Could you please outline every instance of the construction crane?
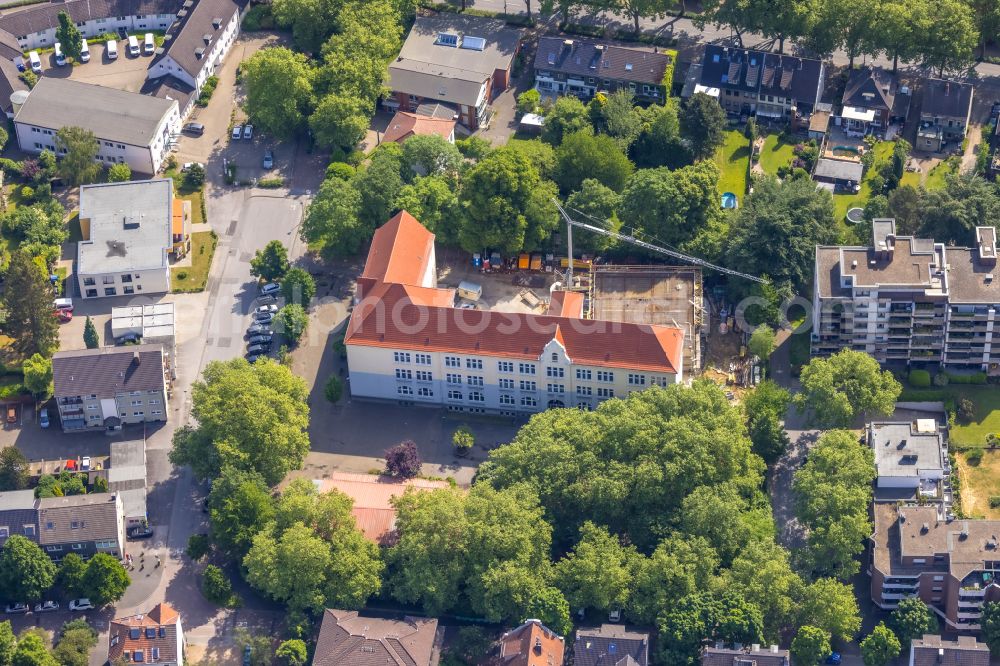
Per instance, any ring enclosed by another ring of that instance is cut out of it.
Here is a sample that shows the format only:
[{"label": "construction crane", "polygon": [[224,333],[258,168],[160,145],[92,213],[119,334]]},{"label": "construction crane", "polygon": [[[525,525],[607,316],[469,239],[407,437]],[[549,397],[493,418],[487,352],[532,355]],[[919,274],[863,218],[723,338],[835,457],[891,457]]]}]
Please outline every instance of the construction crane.
[{"label": "construction crane", "polygon": [[572,286],[573,260],[572,230],[574,226],[655,252],[709,269],[728,275],[738,277],[762,284],[769,283],[766,279],[743,273],[713,264],[702,259],[664,248],[639,239],[633,236],[616,232],[572,219],[558,201],[554,200],[557,208],[567,223],[567,241],[569,257],[567,279],[568,286]]}]

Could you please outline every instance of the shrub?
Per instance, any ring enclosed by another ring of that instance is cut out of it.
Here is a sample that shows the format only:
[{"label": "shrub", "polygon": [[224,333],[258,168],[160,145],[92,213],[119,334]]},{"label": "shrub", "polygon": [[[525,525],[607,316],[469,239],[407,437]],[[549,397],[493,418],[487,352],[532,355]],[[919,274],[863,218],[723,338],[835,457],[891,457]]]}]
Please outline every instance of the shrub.
[{"label": "shrub", "polygon": [[284,180],[281,176],[276,177],[262,178],[257,183],[258,187],[270,189],[276,189],[282,187],[284,184]]},{"label": "shrub", "polygon": [[202,583],[202,588],[204,595],[208,600],[221,606],[229,606],[234,605],[233,592],[231,583],[226,575],[218,566],[212,565],[208,565],[204,571]]},{"label": "shrub", "polygon": [[950,383],[957,384],[966,384],[981,385],[987,383],[987,375],[983,372],[977,372],[979,373],[965,374],[958,375],[956,374],[948,374],[947,376]]},{"label": "shrub", "polygon": [[177,276],[179,280],[183,280],[187,279],[188,275],[187,271],[179,271],[177,275]]},{"label": "shrub", "polygon": [[13,177],[22,175],[22,163],[16,161],[8,158],[0,158],[0,171],[2,171],[6,177]]},{"label": "shrub", "polygon": [[914,369],[910,371],[908,379],[909,384],[915,388],[926,388],[931,386],[931,378],[930,373],[926,370],[918,369]]},{"label": "shrub", "polygon": [[453,444],[460,453],[468,452],[473,447],[475,443],[474,435],[468,425],[463,424],[457,428],[452,438]]},{"label": "shrub", "polygon": [[185,552],[192,560],[197,561],[203,558],[208,553],[210,546],[210,541],[207,534],[194,534],[189,537],[187,548]]},{"label": "shrub", "polygon": [[982,460],[984,453],[984,449],[980,448],[974,448],[966,451],[966,460],[970,465],[975,466],[979,465]]},{"label": "shrub", "polygon": [[538,106],[541,98],[538,90],[533,88],[520,94],[517,98],[517,111],[522,114],[534,112]]},{"label": "shrub", "polygon": [[385,451],[386,465],[386,472],[391,476],[403,478],[412,478],[419,474],[422,462],[416,444],[411,440],[405,440]]},{"label": "shrub", "polygon": [[975,417],[976,407],[974,402],[967,398],[960,398],[957,408],[957,416],[962,422],[967,423],[971,421]]},{"label": "shrub", "polygon": [[989,506],[993,509],[1000,508],[1000,496],[989,496]]},{"label": "shrub", "polygon": [[356,173],[356,169],[349,164],[342,162],[333,162],[326,168],[326,177],[328,178],[335,177],[348,182]]},{"label": "shrub", "polygon": [[324,388],[325,397],[332,403],[336,403],[341,399],[343,392],[343,384],[339,377],[335,375],[331,375]]},{"label": "shrub", "polygon": [[947,374],[942,372],[938,372],[940,373],[935,374],[933,380],[934,385],[940,387],[947,386],[949,382]]},{"label": "shrub", "polygon": [[200,107],[206,107],[210,100],[218,83],[218,77],[213,75],[207,78],[203,85],[198,97],[195,104]]},{"label": "shrub", "polygon": [[247,31],[272,30],[275,26],[271,4],[255,4],[246,14],[243,21],[242,28]]},{"label": "shrub", "polygon": [[197,163],[193,163],[184,176],[183,182],[185,189],[196,190],[200,190],[204,183],[206,175],[204,167]]},{"label": "shrub", "polygon": [[488,141],[479,137],[470,137],[465,139],[457,139],[455,143],[456,146],[464,157],[477,160],[480,159],[490,152],[491,146]]}]

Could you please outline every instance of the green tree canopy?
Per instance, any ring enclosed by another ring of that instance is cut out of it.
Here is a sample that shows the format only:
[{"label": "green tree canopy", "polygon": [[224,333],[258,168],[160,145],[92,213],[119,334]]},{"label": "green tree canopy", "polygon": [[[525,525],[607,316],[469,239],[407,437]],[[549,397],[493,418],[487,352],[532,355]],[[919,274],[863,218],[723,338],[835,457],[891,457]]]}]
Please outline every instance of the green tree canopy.
[{"label": "green tree canopy", "polygon": [[308,314],[303,306],[297,303],[291,303],[282,307],[278,312],[274,320],[275,328],[293,345],[297,345],[304,334],[308,326],[309,320]]},{"label": "green tree canopy", "polygon": [[886,415],[891,414],[902,387],[889,371],[882,371],[877,361],[865,353],[845,349],[828,358],[814,358],[802,369],[801,376],[802,391],[795,396],[795,403],[800,412],[807,414],[810,422],[824,428],[839,427],[850,427],[859,416]]},{"label": "green tree canopy", "polygon": [[774,330],[766,324],[762,324],[755,329],[751,335],[748,344],[748,349],[751,354],[760,358],[766,361],[774,350],[775,342],[775,337]]},{"label": "green tree canopy", "polygon": [[789,393],[773,381],[764,380],[755,389],[744,397],[743,406],[754,451],[770,464],[776,461],[788,446],[789,440],[781,424],[790,401]]},{"label": "green tree canopy", "polygon": [[11,666],[12,661],[16,648],[16,640],[9,620],[5,620],[0,623],[0,666]]},{"label": "green tree canopy", "polygon": [[[247,114],[260,130],[276,138],[291,138],[304,124],[305,116],[313,97],[311,75],[306,57],[285,47],[268,47],[260,50],[242,63],[241,68],[246,96],[245,106]],[[280,15],[279,8],[284,2],[280,0],[275,6],[275,15]]]},{"label": "green tree canopy", "polygon": [[52,652],[54,658],[63,666],[87,666],[89,662],[89,656],[92,649],[98,644],[98,633],[82,618],[66,622],[61,628],[58,640]]},{"label": "green tree canopy", "polygon": [[705,640],[718,640],[727,643],[760,643],[763,639],[763,624],[760,612],[736,593],[731,591],[716,593],[703,591],[685,597],[675,602],[658,620],[660,663],[692,666],[699,663],[701,648]]},{"label": "green tree canopy", "polygon": [[53,387],[53,371],[51,359],[36,353],[23,362],[22,367],[25,388],[33,394],[36,399],[43,401],[52,395]]},{"label": "green tree canopy", "polygon": [[890,626],[902,645],[907,645],[914,639],[919,639],[925,634],[936,634],[939,630],[937,618],[927,605],[918,597],[908,597],[899,602],[896,609],[892,611],[890,619]]},{"label": "green tree canopy", "polygon": [[336,177],[328,177],[323,181],[317,194],[309,205],[300,230],[301,237],[313,249],[321,251],[324,255],[353,254],[369,239],[374,231],[374,226],[362,222],[359,216],[361,204],[361,196],[352,183]]},{"label": "green tree canopy", "polygon": [[304,666],[307,662],[307,648],[305,642],[299,639],[290,639],[281,643],[276,650],[275,655],[286,666]]},{"label": "green tree canopy", "polygon": [[3,331],[15,340],[15,346],[26,355],[37,352],[49,357],[58,347],[58,322],[52,313],[52,297],[46,269],[24,251],[15,251],[12,255],[5,284],[4,299],[7,315]]},{"label": "green tree canopy", "polygon": [[617,538],[604,529],[586,521],[580,528],[580,538],[574,549],[556,565],[556,584],[564,593],[571,607],[577,609],[593,608],[603,611],[622,608],[628,599],[633,578],[633,572],[639,561],[634,548],[623,547]]},{"label": "green tree canopy", "polygon": [[99,144],[93,132],[79,127],[68,126],[57,130],[55,137],[55,145],[57,150],[62,156],[57,165],[57,171],[60,177],[72,185],[77,186],[96,181],[100,174],[101,168],[96,159],[99,149]]},{"label": "green tree canopy", "polygon": [[256,252],[250,263],[250,274],[269,282],[282,279],[290,268],[287,249],[280,240],[272,240],[262,249]]},{"label": "green tree canopy", "polygon": [[54,583],[57,568],[37,544],[20,535],[11,535],[0,549],[0,590],[6,599],[32,602],[40,600],[42,596]]},{"label": "green tree canopy", "polygon": [[97,349],[100,345],[100,340],[99,335],[91,317],[88,315],[85,320],[84,335],[84,342],[87,349]]},{"label": "green tree canopy", "polygon": [[270,492],[261,475],[253,471],[243,471],[227,465],[213,482],[208,504],[212,540],[218,548],[231,557],[239,559],[249,550],[254,536],[263,529],[273,518],[275,510],[271,500]]},{"label": "green tree canopy", "polygon": [[79,61],[82,47],[82,37],[76,25],[67,13],[61,11],[57,16],[58,22],[58,26],[56,30],[56,41],[59,43],[64,55],[71,58],[75,61]]},{"label": "green tree canopy", "polygon": [[800,609],[801,623],[813,626],[831,635],[838,640],[849,641],[860,628],[861,624],[858,607],[851,586],[829,578],[820,578],[806,587]]},{"label": "green tree canopy", "polygon": [[87,561],[85,577],[83,583],[86,595],[98,607],[121,599],[131,582],[127,572],[119,560],[106,553],[97,553],[91,559]]},{"label": "green tree canopy", "polygon": [[286,304],[298,304],[307,310],[316,292],[315,281],[310,273],[302,268],[296,267],[287,271],[281,282],[281,288]]},{"label": "green tree canopy", "polygon": [[23,632],[17,643],[17,646],[12,658],[12,666],[61,666],[60,662],[50,654],[44,642],[39,634],[32,631],[30,632]]},{"label": "green tree canopy", "polygon": [[453,143],[438,135],[414,135],[406,139],[402,146],[403,179],[408,182],[419,176],[434,176],[439,175],[456,176],[462,165],[463,159],[461,154]]},{"label": "green tree canopy", "polygon": [[724,132],[726,125],[726,114],[715,99],[703,93],[696,93],[680,106],[679,119],[681,135],[686,141],[690,151],[696,159],[706,159],[711,158],[724,141]]},{"label": "green tree canopy", "polygon": [[334,148],[353,149],[364,136],[369,124],[369,119],[373,110],[368,102],[348,94],[331,94],[322,98],[314,112],[309,118],[309,125],[318,144],[323,147]]},{"label": "green tree canopy", "polygon": [[710,587],[719,565],[719,557],[706,539],[696,536],[689,537],[678,533],[670,536],[661,541],[649,557],[642,557],[637,563],[632,581],[632,592],[627,610],[628,616],[638,624],[653,624],[659,614],[669,608],[676,600]]},{"label": "green tree canopy", "polygon": [[[938,242],[969,246],[975,241],[974,233],[977,220],[994,219],[1000,214],[1000,193],[995,185],[973,174],[959,175],[950,174],[945,176],[945,184],[943,188],[926,191],[921,190],[918,199],[914,206],[918,212],[920,222],[918,231],[921,236],[931,238]],[[891,196],[890,207],[895,215],[898,208],[905,213],[908,207],[906,200],[900,201]]]},{"label": "green tree canopy", "polygon": [[796,666],[817,666],[824,661],[831,654],[830,633],[814,626],[806,625],[799,629],[791,645],[791,651]]},{"label": "green tree canopy", "polygon": [[558,98],[551,109],[546,115],[541,138],[554,146],[558,146],[563,140],[564,136],[577,132],[591,126],[589,114],[585,105],[576,96],[564,96]]},{"label": "green tree canopy", "polygon": [[68,553],[60,562],[56,576],[55,584],[66,596],[79,597],[85,595],[85,583],[87,567],[82,558],[75,553]]},{"label": "green tree canopy", "polygon": [[122,163],[117,163],[112,165],[108,169],[108,182],[126,182],[132,180],[132,174],[131,169],[128,164]]},{"label": "green tree canopy", "polygon": [[621,192],[633,170],[633,166],[612,138],[606,135],[595,135],[590,131],[581,131],[566,136],[556,150],[557,162],[555,180],[564,192],[569,192],[579,189],[584,179],[593,178],[616,192]]},{"label": "green tree canopy", "polygon": [[27,488],[30,478],[30,467],[28,458],[15,446],[7,446],[0,450],[0,491],[20,490]]},{"label": "green tree canopy", "polygon": [[885,626],[884,622],[880,622],[873,630],[860,644],[862,656],[865,666],[884,666],[897,657],[901,650],[900,642],[892,630]]},{"label": "green tree canopy", "polygon": [[454,185],[450,179],[444,176],[418,176],[410,183],[401,188],[396,198],[394,207],[408,212],[421,222],[426,228],[435,234],[438,242],[447,245],[457,244],[458,223],[462,215]]},{"label": "green tree canopy", "polygon": [[[570,216],[592,225],[601,227],[616,232],[620,230],[621,223],[617,216],[617,209],[621,206],[622,196],[593,178],[584,178],[578,191],[573,192],[566,200],[566,208]],[[574,228],[573,233],[574,249],[598,251],[607,250],[616,244],[615,239],[578,228]]]},{"label": "green tree canopy", "polygon": [[989,647],[993,654],[1000,652],[1000,602],[989,601],[983,604],[982,613],[980,620],[982,639]]}]

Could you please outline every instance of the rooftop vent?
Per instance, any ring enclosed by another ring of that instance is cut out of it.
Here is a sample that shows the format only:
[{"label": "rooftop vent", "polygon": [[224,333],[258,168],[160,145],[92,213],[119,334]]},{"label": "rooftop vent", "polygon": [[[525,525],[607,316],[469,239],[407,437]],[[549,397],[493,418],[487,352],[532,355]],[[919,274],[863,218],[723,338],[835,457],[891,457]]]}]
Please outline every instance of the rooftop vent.
[{"label": "rooftop vent", "polygon": [[566,39],[563,43],[564,47],[572,48],[574,44],[574,40],[570,39]]},{"label": "rooftop vent", "polygon": [[137,351],[133,351],[133,356],[132,363],[137,366],[141,364],[141,357],[140,352],[136,350]]},{"label": "rooftop vent", "polygon": [[925,522],[921,525],[921,533],[925,533],[929,531],[929,523]]},{"label": "rooftop vent", "polygon": [[856,260],[852,260],[851,265],[851,267],[856,269],[858,265],[858,261]]},{"label": "rooftop vent", "polygon": [[960,533],[960,539],[967,539],[969,535],[969,533],[967,529],[963,529]]},{"label": "rooftop vent", "polygon": [[222,18],[214,18],[212,22],[213,27],[214,29],[218,29],[221,27],[222,23]]},{"label": "rooftop vent", "polygon": [[195,54],[197,59],[202,59],[206,50],[202,47],[199,47],[195,49]]},{"label": "rooftop vent", "polygon": [[632,71],[633,69],[633,65],[630,63],[626,63],[625,66],[625,70],[628,71]]},{"label": "rooftop vent", "polygon": [[203,39],[206,44],[208,44],[211,42],[212,36],[210,33],[207,33],[203,35]]},{"label": "rooftop vent", "polygon": [[993,280],[993,274],[987,274],[984,279],[986,283],[991,283]]},{"label": "rooftop vent", "polygon": [[594,45],[595,50],[599,52],[603,52],[606,46],[598,44],[600,45]]}]

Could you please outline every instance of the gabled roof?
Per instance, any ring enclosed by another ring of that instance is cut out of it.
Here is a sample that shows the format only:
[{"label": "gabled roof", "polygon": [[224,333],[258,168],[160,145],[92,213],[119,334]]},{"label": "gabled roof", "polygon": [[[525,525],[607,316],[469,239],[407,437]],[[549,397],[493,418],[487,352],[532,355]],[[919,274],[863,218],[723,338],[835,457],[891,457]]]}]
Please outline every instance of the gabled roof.
[{"label": "gabled roof", "polygon": [[974,636],[958,636],[956,641],[945,640],[939,635],[925,635],[920,639],[914,639],[911,644],[911,657],[910,666],[988,666],[990,662],[990,653],[986,644],[978,642]]},{"label": "gabled roof", "polygon": [[416,135],[436,135],[446,139],[452,138],[457,122],[451,118],[445,119],[432,117],[403,111],[399,111],[392,118],[383,136],[383,142],[397,142],[401,143],[410,137]]},{"label": "gabled roof", "polygon": [[118,540],[118,526],[121,519],[116,496],[110,492],[92,494],[45,498],[40,499],[38,506],[39,540],[40,545],[100,540]]},{"label": "gabled roof", "polygon": [[110,624],[108,661],[112,663],[123,656],[127,661],[139,662],[134,658],[136,650],[142,653],[141,663],[157,664],[162,663],[177,663],[178,659],[177,649],[180,627],[179,614],[167,603],[159,603],[148,613],[113,619]]},{"label": "gabled roof", "polygon": [[125,347],[103,347],[95,349],[56,352],[53,357],[54,393],[55,397],[87,395],[95,394],[99,397],[107,398],[114,397],[118,392],[137,390],[162,390],[164,386],[162,345],[144,344]]},{"label": "gabled roof", "polygon": [[661,85],[673,58],[666,54],[635,48],[629,48],[596,41],[549,36],[539,38],[534,65],[535,70],[550,70],[578,76],[629,81],[657,85]]},{"label": "gabled roof", "polygon": [[823,63],[818,60],[772,53],[764,53],[764,66],[761,79],[760,94],[791,98],[801,102],[816,103],[821,92],[821,80],[823,76]]},{"label": "gabled roof", "polygon": [[895,76],[889,72],[879,67],[866,66],[850,72],[842,101],[843,105],[860,108],[873,109],[891,110],[895,99],[897,82]]},{"label": "gabled roof", "polygon": [[779,650],[776,645],[771,648],[765,647],[758,649],[743,649],[739,650],[726,648],[706,647],[702,654],[701,666],[742,666],[748,662],[754,666],[790,666],[789,650]]},{"label": "gabled roof", "polygon": [[564,639],[546,627],[537,619],[528,619],[520,626],[504,634],[500,640],[500,666],[560,666],[564,660]]},{"label": "gabled roof", "polygon": [[765,53],[757,51],[709,44],[705,48],[705,53],[702,63],[700,84],[706,87],[757,93],[759,89]]},{"label": "gabled roof", "polygon": [[209,53],[219,40],[224,29],[243,4],[234,0],[196,0],[194,7],[187,10],[187,14],[171,25],[167,32],[162,52],[158,52],[153,60],[153,64],[169,56],[188,74],[193,78],[210,62],[203,56]]},{"label": "gabled roof", "polygon": [[574,646],[574,666],[617,666],[634,663],[638,666],[648,666],[649,634],[630,631],[620,625],[606,624],[597,629],[578,629]]},{"label": "gabled roof", "polygon": [[327,609],[324,614],[313,660],[313,666],[431,666],[438,619],[407,617],[401,620],[359,616],[357,611]]},{"label": "gabled roof", "polygon": [[923,86],[923,99],[920,113],[934,116],[967,119],[970,113],[973,99],[974,89],[973,84],[955,81],[938,79],[925,79]]},{"label": "gabled roof", "polygon": [[58,14],[65,11],[75,23],[111,17],[158,14],[162,15],[175,13],[181,3],[177,0],[68,0],[64,2],[48,2],[28,7],[20,11],[10,13],[0,17],[0,28],[9,32],[16,36],[24,36],[58,27]]},{"label": "gabled roof", "polygon": [[418,286],[430,286],[422,283],[433,254],[435,236],[406,211],[401,211],[375,231],[363,273],[360,277],[376,279],[376,281]]}]

